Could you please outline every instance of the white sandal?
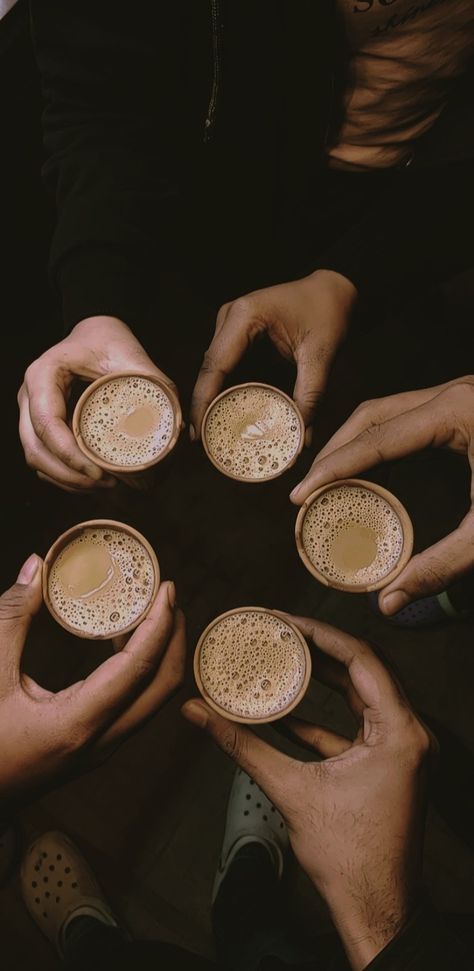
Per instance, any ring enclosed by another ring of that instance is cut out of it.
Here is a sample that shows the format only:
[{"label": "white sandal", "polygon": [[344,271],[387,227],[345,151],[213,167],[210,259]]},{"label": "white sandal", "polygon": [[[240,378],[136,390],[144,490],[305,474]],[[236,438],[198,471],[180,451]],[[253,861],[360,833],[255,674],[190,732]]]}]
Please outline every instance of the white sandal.
[{"label": "white sandal", "polygon": [[237,769],[229,796],[224,837],[218,867],[215,878],[212,896],[212,902],[214,903],[221,884],[236,853],[246,844],[257,842],[265,846],[270,854],[279,879],[283,874],[284,858],[288,845],[288,834],[286,825],[281,815],[268,799],[258,785],[242,769]]},{"label": "white sandal", "polygon": [[90,916],[111,927],[119,926],[90,868],[80,852],[71,840],[62,832],[48,832],[39,837],[30,847],[23,860],[21,871],[21,880],[23,900],[34,921],[62,958],[64,951],[65,932],[71,921],[80,916]]}]

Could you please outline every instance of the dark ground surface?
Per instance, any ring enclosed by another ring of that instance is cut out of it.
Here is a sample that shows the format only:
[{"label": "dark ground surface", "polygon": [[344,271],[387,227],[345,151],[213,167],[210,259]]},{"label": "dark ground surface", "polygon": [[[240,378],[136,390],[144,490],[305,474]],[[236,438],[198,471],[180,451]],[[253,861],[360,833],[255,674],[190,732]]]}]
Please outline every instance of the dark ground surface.
[{"label": "dark ground surface", "polygon": [[[472,371],[473,279],[468,277],[413,304],[400,317],[378,321],[373,332],[355,334],[339,356],[317,423],[314,446],[285,477],[267,485],[245,486],[226,480],[208,463],[201,448],[183,439],[176,455],[147,497],[124,490],[91,497],[74,497],[40,483],[25,465],[17,439],[15,395],[25,367],[54,337],[54,314],[45,283],[47,219],[40,200],[35,155],[27,150],[18,180],[22,185],[22,207],[8,231],[8,259],[3,265],[1,318],[4,337],[2,396],[3,433],[1,589],[9,586],[26,556],[34,550],[44,555],[54,538],[72,523],[94,517],[121,518],[144,532],[157,551],[165,577],[173,578],[188,619],[189,653],[186,683],[178,697],[101,768],[38,801],[21,815],[24,842],[47,828],[63,828],[78,841],[99,875],[113,905],[134,936],[149,939],[162,937],[203,953],[212,953],[209,919],[210,892],[219,848],[232,767],[212,745],[183,721],[178,708],[193,692],[191,656],[198,634],[214,615],[239,604],[259,604],[312,614],[372,640],[388,654],[416,708],[436,718],[467,747],[445,796],[450,818],[466,804],[468,774],[474,754],[473,688],[474,672],[473,624],[450,624],[431,631],[398,631],[372,614],[364,597],[325,590],[310,577],[297,556],[293,536],[295,510],[286,497],[311,462],[311,455],[363,398],[429,385]],[[418,549],[442,535],[459,521],[468,503],[467,462],[446,453],[426,453],[378,470],[373,476],[393,490],[406,505],[413,519]],[[185,407],[199,360],[212,332],[214,310],[170,274],[158,283],[162,295],[156,316],[184,351],[177,361],[163,339],[153,349],[158,364],[178,382]],[[438,908],[474,914],[474,858],[472,832],[467,832],[470,847],[432,807],[429,812],[425,858],[425,881]],[[109,649],[69,637],[44,611],[33,624],[25,658],[25,669],[49,687],[63,687],[92,668]],[[26,914],[16,876],[0,893],[0,954],[4,971],[57,968],[56,958]],[[289,888],[291,905],[306,925],[317,929],[325,925],[324,911],[295,865],[290,863]],[[304,713],[341,731],[350,724],[341,701],[316,683],[304,703]],[[291,376],[263,345],[239,376],[268,379],[290,390]],[[270,728],[263,733],[277,745],[288,745]]]}]

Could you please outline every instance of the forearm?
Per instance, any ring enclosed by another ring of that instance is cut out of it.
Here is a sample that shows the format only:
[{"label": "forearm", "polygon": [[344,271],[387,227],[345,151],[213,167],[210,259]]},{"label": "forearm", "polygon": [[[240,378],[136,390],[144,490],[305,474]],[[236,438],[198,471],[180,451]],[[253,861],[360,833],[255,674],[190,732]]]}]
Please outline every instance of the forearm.
[{"label": "forearm", "polygon": [[[370,885],[370,878],[365,878],[364,886],[354,890],[354,894],[346,898],[339,892],[327,895],[327,901],[336,930],[347,955],[351,968],[355,971],[364,971],[401,931],[409,919],[409,906],[404,894],[397,894],[388,887],[386,893],[378,886],[374,890]],[[364,878],[358,875],[358,883]]]}]

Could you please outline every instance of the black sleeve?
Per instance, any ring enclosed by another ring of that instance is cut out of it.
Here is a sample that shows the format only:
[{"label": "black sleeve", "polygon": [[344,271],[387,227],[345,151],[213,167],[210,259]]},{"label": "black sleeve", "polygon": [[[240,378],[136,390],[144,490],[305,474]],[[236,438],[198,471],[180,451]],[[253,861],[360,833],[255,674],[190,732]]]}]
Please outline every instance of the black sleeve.
[{"label": "black sleeve", "polygon": [[173,84],[166,61],[166,23],[160,33],[159,12],[169,5],[116,0],[30,0],[34,44],[44,92],[45,180],[56,196],[57,225],[52,244],[50,263],[51,278],[62,299],[64,320],[68,329],[85,317],[103,313],[123,318],[132,328],[141,317],[147,300],[152,272],[150,250],[163,201],[173,196],[174,188],[169,174],[173,169],[166,142],[169,88]]},{"label": "black sleeve", "polygon": [[377,956],[367,967],[365,971],[472,971],[474,964],[474,946],[473,929],[474,918],[468,918],[472,924],[470,929],[472,945],[469,949],[449,927],[443,918],[427,905],[420,908],[405,927]]},{"label": "black sleeve", "polygon": [[317,260],[320,268],[335,270],[351,280],[362,296],[397,295],[401,290],[420,286],[426,282],[444,279],[474,264],[474,160],[467,158],[429,166],[414,166],[397,172],[387,180],[387,188],[377,194],[368,212]]}]

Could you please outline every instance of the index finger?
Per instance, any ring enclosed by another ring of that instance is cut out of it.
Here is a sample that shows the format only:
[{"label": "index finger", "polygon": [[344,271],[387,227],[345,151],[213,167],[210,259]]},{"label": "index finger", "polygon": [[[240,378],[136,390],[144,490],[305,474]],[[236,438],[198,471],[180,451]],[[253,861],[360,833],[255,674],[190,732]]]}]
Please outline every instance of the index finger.
[{"label": "index finger", "polygon": [[349,442],[366,429],[372,425],[379,424],[429,401],[439,393],[442,388],[405,392],[376,399],[366,402],[359,406],[331,437],[317,455],[315,461],[319,461],[327,455]]},{"label": "index finger", "polygon": [[350,441],[320,459],[316,459],[307,475],[291,494],[292,501],[300,505],[315,489],[337,480],[347,478],[366,470],[382,462],[396,459],[434,444],[442,444],[443,438],[440,432],[445,423],[445,416],[439,404],[442,392],[434,398],[406,412],[394,416],[385,421],[371,425]]},{"label": "index finger", "polygon": [[57,368],[44,366],[39,374],[35,372],[34,384],[26,382],[31,422],[36,435],[49,451],[68,467],[77,471],[97,481],[103,477],[102,469],[86,457],[79,448],[71,431],[66,423],[66,388],[58,383]]},{"label": "index finger", "polygon": [[57,697],[67,703],[67,710],[73,729],[76,724],[85,729],[89,738],[107,727],[138,695],[153,677],[173,631],[174,611],[169,598],[171,584],[166,582],[161,585],[156,599],[146,618],[133,633],[123,650],[109,658],[82,682]]},{"label": "index finger", "polygon": [[222,389],[226,377],[237,365],[251,342],[252,338],[249,328],[250,320],[248,314],[242,312],[234,305],[222,308],[223,312],[219,319],[220,311],[217,320],[216,332],[204,357],[192,395],[190,413],[190,420],[194,430],[196,440],[200,437],[202,422],[206,411],[209,405]]},{"label": "index finger", "polygon": [[316,647],[346,668],[354,689],[364,706],[387,716],[399,710],[401,698],[399,691],[394,681],[385,667],[367,643],[325,623],[311,618],[287,615],[305,637],[311,639]]}]

